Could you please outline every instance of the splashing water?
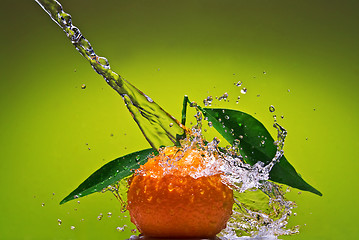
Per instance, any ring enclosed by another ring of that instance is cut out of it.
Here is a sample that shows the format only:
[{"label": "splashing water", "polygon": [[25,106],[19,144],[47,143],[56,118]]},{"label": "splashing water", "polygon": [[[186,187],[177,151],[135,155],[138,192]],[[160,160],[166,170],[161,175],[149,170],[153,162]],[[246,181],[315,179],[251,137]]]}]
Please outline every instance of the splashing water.
[{"label": "splashing water", "polygon": [[[186,153],[187,150],[199,149],[203,155],[205,163],[195,171],[189,173],[191,177],[196,178],[213,175],[220,173],[222,178],[222,182],[234,190],[234,195],[235,203],[233,209],[233,213],[225,229],[219,234],[220,239],[224,240],[255,239],[267,240],[278,239],[277,236],[286,235],[290,235],[298,233],[298,227],[286,228],[289,218],[292,214],[292,209],[296,207],[295,203],[285,199],[284,193],[279,186],[274,183],[268,181],[270,172],[275,163],[279,161],[283,154],[284,141],[287,133],[285,129],[275,122],[274,126],[278,132],[277,140],[275,143],[277,146],[277,151],[274,157],[270,163],[265,165],[261,161],[252,166],[243,162],[243,157],[237,152],[238,144],[228,148],[221,148],[219,145],[220,141],[215,137],[211,142],[207,142],[202,134],[202,116],[201,112],[197,111],[196,116],[197,124],[192,127],[191,133],[185,139],[181,140],[181,145],[182,151],[175,155],[175,159],[166,157],[165,153],[160,148],[159,153],[167,162],[162,163],[163,174],[171,174],[172,170],[176,167],[175,161],[179,161]],[[115,195],[120,196],[119,184],[124,184],[123,179],[111,189]],[[121,199],[122,203],[126,205],[127,200]],[[151,175],[151,172],[146,172],[147,175]],[[194,103],[192,106],[197,107]]]},{"label": "splashing water", "polygon": [[128,109],[144,135],[153,148],[157,149],[162,146],[167,146],[176,144],[178,139],[186,133],[187,129],[177,120],[165,111],[148,96],[139,90],[110,68],[110,64],[106,58],[96,55],[89,41],[84,37],[79,29],[73,25],[71,15],[63,11],[61,4],[55,0],[36,0],[37,3],[48,13],[52,20],[58,24],[61,27],[77,50],[91,65],[94,70],[103,77],[112,88],[121,95]]},{"label": "splashing water", "polygon": [[220,148],[218,138],[204,145],[205,141],[201,133],[202,119],[200,112],[198,110],[196,115],[197,123],[192,129],[192,135],[190,140],[184,140],[182,143],[186,141],[184,149],[191,148],[195,145],[208,153],[206,157],[207,164],[205,169],[201,169],[194,177],[200,177],[204,175],[210,175],[220,170],[223,182],[229,186],[234,190],[235,203],[232,216],[228,223],[226,228],[220,234],[223,240],[227,239],[231,240],[242,239],[277,239],[277,236],[284,235],[290,235],[298,233],[298,226],[288,229],[286,227],[289,218],[292,214],[292,209],[296,207],[295,203],[285,199],[284,193],[278,185],[268,181],[270,172],[272,168],[280,159],[283,155],[283,149],[287,131],[277,123],[273,125],[277,130],[278,135],[276,140],[277,150],[275,155],[271,162],[265,165],[261,161],[252,166],[243,162],[243,157],[236,151],[239,145],[235,145],[229,148]]},{"label": "splashing water", "polygon": [[[233,214],[225,229],[220,234],[221,239],[225,240],[248,239],[277,239],[277,236],[298,233],[298,228],[286,229],[287,223],[295,204],[285,199],[284,194],[278,185],[268,181],[270,171],[283,155],[283,147],[287,131],[275,122],[274,126],[278,132],[278,137],[276,142],[277,150],[275,156],[269,164],[265,165],[259,162],[252,166],[243,162],[243,158],[236,149],[238,145],[228,148],[219,148],[219,140],[215,138],[210,142],[206,142],[201,132],[202,126],[202,115],[198,110],[195,116],[198,124],[192,128],[191,132],[182,124],[165,111],[150,98],[112,70],[107,59],[96,55],[90,43],[82,34],[78,28],[73,25],[71,17],[68,13],[64,12],[60,3],[55,0],[35,0],[64,31],[77,50],[91,65],[96,72],[101,75],[112,88],[121,95],[129,111],[152,147],[161,151],[160,147],[176,144],[180,141],[184,152],[188,149],[196,147],[206,152],[206,162],[205,167],[198,170],[192,177],[196,178],[209,175],[221,171],[222,181],[234,190],[235,202]],[[102,191],[112,191],[122,203],[122,210],[126,211],[126,200],[127,179],[124,179]],[[213,100],[211,96],[204,100],[204,104],[210,106]],[[217,99],[227,101],[229,94],[225,93]],[[241,93],[246,94],[248,89],[242,88]],[[98,215],[98,220],[102,220],[103,214]],[[123,231],[124,227],[118,227],[117,231]],[[242,86],[241,82],[237,82],[236,86]],[[59,225],[63,222],[58,218]],[[196,103],[190,105],[196,108]],[[187,137],[181,139],[182,135]],[[171,164],[165,166],[170,168]],[[71,225],[72,230],[76,228]],[[86,88],[85,83],[82,88]]]}]

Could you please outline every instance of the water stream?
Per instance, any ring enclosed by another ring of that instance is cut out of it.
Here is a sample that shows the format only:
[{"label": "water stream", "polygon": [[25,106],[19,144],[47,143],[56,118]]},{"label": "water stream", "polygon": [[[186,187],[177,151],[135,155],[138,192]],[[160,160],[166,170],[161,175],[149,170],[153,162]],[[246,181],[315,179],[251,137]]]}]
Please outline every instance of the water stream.
[{"label": "water stream", "polygon": [[164,110],[148,96],[135,87],[118,74],[112,70],[108,61],[105,57],[101,57],[97,55],[90,43],[83,35],[77,27],[73,25],[71,15],[63,11],[61,4],[55,0],[35,0],[49,15],[53,21],[61,27],[78,52],[88,61],[96,72],[104,78],[108,85],[121,95],[128,109],[147,140],[153,148],[157,149],[162,146],[168,146],[175,145],[180,138],[186,134],[186,128],[181,123]]}]

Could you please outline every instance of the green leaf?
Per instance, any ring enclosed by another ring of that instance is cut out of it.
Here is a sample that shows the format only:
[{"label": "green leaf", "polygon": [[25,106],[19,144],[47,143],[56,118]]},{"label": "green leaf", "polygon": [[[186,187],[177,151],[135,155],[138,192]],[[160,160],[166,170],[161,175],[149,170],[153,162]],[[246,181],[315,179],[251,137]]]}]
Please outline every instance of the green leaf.
[{"label": "green leaf", "polygon": [[118,158],[106,164],[99,169],[91,175],[72,192],[59,203],[62,204],[74,199],[80,198],[93,193],[98,192],[112,184],[132,174],[133,170],[146,163],[148,158],[155,153],[155,149],[151,148],[129,154]]},{"label": "green leaf", "polygon": [[[221,109],[199,108],[212,124],[215,129],[230,143],[233,144],[236,139],[240,141],[239,150],[244,159],[245,162],[254,165],[258,160],[267,164],[274,158],[277,148],[273,139],[262,123],[250,115],[239,111],[228,109]],[[302,178],[283,155],[278,163],[275,164],[270,173],[270,180],[278,183],[282,183],[295,188],[314,193],[320,196],[323,196],[320,192],[303,180]]]}]

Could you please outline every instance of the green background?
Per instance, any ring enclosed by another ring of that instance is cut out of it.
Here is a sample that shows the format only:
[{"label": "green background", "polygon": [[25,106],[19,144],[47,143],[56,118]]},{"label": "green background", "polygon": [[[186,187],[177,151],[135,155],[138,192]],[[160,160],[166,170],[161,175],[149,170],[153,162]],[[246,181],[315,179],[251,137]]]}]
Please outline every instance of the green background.
[{"label": "green background", "polygon": [[[359,1],[313,0],[309,1],[249,0],[182,0],[124,1],[62,0],[63,8],[73,16],[73,22],[91,42],[97,54],[108,58],[113,69],[150,96],[167,111],[179,119],[183,95],[188,94],[192,101],[200,102],[209,95],[219,96],[228,91],[229,103],[214,101],[215,106],[238,109],[254,115],[274,134],[272,113],[267,108],[274,104],[279,121],[288,131],[285,147],[286,156],[304,178],[323,193],[323,198],[309,193],[293,190],[287,196],[298,204],[297,215],[291,218],[291,224],[301,225],[301,234],[284,239],[356,239],[359,232],[357,224],[359,176],[358,152],[359,146],[358,108],[359,52]],[[75,50],[62,31],[34,1],[1,1],[0,13],[1,34],[0,95],[0,190],[0,239],[124,239],[129,236],[133,227],[120,211],[119,202],[109,193],[97,194],[59,206],[60,200],[103,164],[119,156],[149,147],[120,98]],[[241,80],[248,91],[244,96],[233,83]],[[117,232],[116,227],[128,226],[124,232]],[[100,222],[97,217],[101,212],[104,216]],[[57,218],[62,220],[62,226],[57,225]],[[238,106],[234,101],[241,95]],[[81,89],[81,84],[86,84],[87,89]],[[109,211],[113,217],[106,217]]]}]

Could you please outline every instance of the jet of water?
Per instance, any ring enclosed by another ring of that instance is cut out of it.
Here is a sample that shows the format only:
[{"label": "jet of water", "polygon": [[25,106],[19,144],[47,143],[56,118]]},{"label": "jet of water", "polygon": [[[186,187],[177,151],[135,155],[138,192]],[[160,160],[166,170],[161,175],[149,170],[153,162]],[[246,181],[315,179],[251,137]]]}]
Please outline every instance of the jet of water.
[{"label": "jet of water", "polygon": [[105,79],[108,85],[121,95],[128,109],[147,140],[153,148],[157,149],[162,146],[170,146],[178,143],[178,139],[182,138],[188,130],[185,126],[164,110],[148,96],[135,87],[118,74],[111,69],[107,59],[96,54],[89,41],[84,37],[79,29],[73,25],[71,15],[63,11],[61,4],[55,0],[35,0],[49,15],[53,21],[61,27],[78,52],[89,62],[94,70]]}]

